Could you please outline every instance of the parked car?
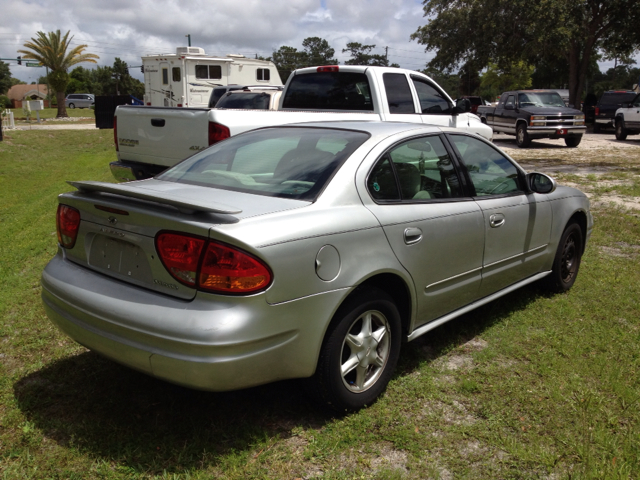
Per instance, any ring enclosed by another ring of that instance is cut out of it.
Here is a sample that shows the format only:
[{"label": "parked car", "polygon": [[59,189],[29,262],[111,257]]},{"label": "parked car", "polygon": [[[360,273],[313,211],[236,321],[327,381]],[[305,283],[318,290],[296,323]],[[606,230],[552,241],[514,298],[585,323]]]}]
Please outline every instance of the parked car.
[{"label": "parked car", "polygon": [[89,108],[95,104],[95,96],[92,94],[69,94],[65,99],[65,104],[67,108]]},{"label": "parked car", "polygon": [[230,91],[240,90],[246,87],[244,85],[233,84],[231,85],[217,86],[212,89],[208,105],[209,108],[214,108],[219,100],[225,94]]},{"label": "parked car", "polygon": [[77,191],[60,195],[57,213],[58,252],[42,273],[42,296],[47,315],[66,334],[93,351],[155,377],[192,388],[216,391],[233,390],[289,378],[304,378],[314,398],[338,410],[353,410],[372,403],[382,392],[393,374],[403,341],[411,341],[446,322],[528,284],[539,282],[552,292],[564,292],[573,286],[593,223],[586,195],[573,188],[561,186],[544,173],[528,173],[486,139],[458,129],[412,123],[343,121],[309,123],[265,128],[239,134],[196,154],[153,179],[127,183],[69,182]]},{"label": "parked car", "polygon": [[521,148],[529,147],[533,139],[545,138],[556,139],[564,139],[566,145],[571,148],[578,147],[586,130],[585,115],[579,110],[565,106],[565,102],[556,90],[521,90],[504,92],[501,97],[496,107],[478,106],[477,112],[482,122],[492,127],[494,133],[504,133],[516,136],[516,144]]},{"label": "parked car", "polygon": [[224,94],[216,104],[215,108],[220,109],[241,109],[264,110],[276,110],[284,87],[245,87],[240,90],[230,91]]},{"label": "parked car", "polygon": [[629,103],[623,103],[622,107],[617,109],[615,113],[615,135],[617,140],[625,140],[628,135],[640,134],[640,94],[637,94],[635,98]]},{"label": "parked car", "polygon": [[602,128],[613,127],[616,110],[626,104],[633,101],[637,94],[635,91],[630,90],[626,91],[610,91],[604,92],[598,101],[595,108],[594,133],[598,133]]}]

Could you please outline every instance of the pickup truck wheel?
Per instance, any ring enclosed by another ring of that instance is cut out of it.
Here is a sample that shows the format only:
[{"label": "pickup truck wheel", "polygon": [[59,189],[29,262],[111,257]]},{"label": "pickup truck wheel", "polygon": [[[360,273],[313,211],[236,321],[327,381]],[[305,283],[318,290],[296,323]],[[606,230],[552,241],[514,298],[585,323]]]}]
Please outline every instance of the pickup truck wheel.
[{"label": "pickup truck wheel", "polygon": [[577,136],[565,137],[565,143],[567,147],[573,148],[577,147],[580,143],[582,139],[582,135]]},{"label": "pickup truck wheel", "polygon": [[516,142],[518,147],[522,148],[526,148],[530,146],[531,140],[527,132],[526,125],[522,124],[518,125],[516,132]]},{"label": "pickup truck wheel", "polygon": [[615,135],[617,140],[624,140],[626,139],[628,134],[623,119],[618,119],[616,120],[615,129]]},{"label": "pickup truck wheel", "polygon": [[70,103],[69,106],[69,108],[74,109],[75,107],[76,106],[72,103]]}]

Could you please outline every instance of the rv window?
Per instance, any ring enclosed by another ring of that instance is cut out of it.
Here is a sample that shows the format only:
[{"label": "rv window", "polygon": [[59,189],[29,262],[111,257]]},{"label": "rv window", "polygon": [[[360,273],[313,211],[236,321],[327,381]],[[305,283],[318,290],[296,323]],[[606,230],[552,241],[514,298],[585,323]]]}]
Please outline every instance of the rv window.
[{"label": "rv window", "polygon": [[257,80],[269,81],[270,79],[270,71],[271,70],[267,69],[258,68],[257,71]]},{"label": "rv window", "polygon": [[221,79],[222,76],[221,67],[220,65],[196,65],[196,78],[201,79]]},{"label": "rv window", "polygon": [[174,82],[180,82],[181,80],[181,71],[180,67],[173,67],[172,70],[172,78]]},{"label": "rv window", "polygon": [[163,85],[167,85],[169,84],[168,75],[168,70],[167,68],[163,68],[162,71],[162,81]]}]

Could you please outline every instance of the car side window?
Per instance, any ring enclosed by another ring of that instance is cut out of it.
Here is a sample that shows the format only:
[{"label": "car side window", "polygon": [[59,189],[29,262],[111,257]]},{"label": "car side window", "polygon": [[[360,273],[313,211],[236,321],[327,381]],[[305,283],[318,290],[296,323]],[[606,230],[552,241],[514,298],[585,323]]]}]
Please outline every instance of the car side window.
[{"label": "car side window", "polygon": [[412,94],[405,74],[397,73],[383,73],[383,79],[389,107],[390,113],[395,114],[416,113]]},{"label": "car side window", "polygon": [[421,113],[426,114],[451,114],[451,106],[444,94],[428,83],[424,80],[412,77],[412,80],[420,103]]},{"label": "car side window", "polygon": [[515,165],[500,152],[485,142],[470,136],[453,134],[449,136],[458,152],[462,163],[467,172],[476,196],[501,195],[523,193],[524,190],[519,172]]},{"label": "car side window", "polygon": [[372,197],[377,200],[402,200],[406,202],[420,202],[434,199],[453,198],[462,196],[459,179],[450,157],[439,136],[428,136],[409,140],[395,146],[385,154],[374,168],[368,178],[367,186]]},{"label": "car side window", "polygon": [[510,95],[507,99],[505,103],[505,106],[510,105],[514,107],[515,107],[515,97],[514,95]]}]

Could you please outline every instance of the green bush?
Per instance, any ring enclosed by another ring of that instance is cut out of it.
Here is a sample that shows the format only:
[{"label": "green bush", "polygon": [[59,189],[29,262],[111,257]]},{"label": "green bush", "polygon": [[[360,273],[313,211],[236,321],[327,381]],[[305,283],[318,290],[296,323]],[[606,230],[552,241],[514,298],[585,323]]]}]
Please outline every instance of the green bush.
[{"label": "green bush", "polygon": [[9,98],[5,95],[0,95],[0,108],[11,108],[11,102]]}]

